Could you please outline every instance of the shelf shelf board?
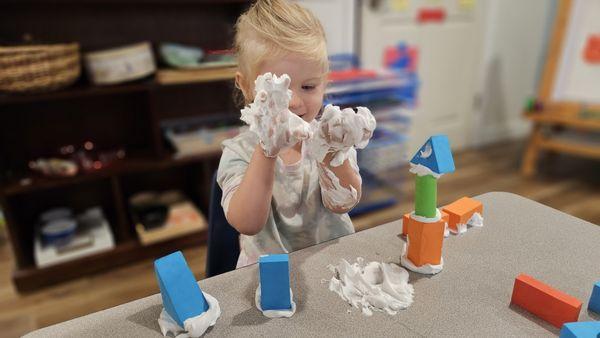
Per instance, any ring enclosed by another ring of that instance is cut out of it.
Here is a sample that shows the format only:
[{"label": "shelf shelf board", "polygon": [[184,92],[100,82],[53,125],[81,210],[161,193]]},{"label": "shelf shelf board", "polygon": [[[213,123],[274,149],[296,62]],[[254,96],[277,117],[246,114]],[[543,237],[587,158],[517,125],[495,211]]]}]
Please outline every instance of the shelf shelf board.
[{"label": "shelf shelf board", "polygon": [[42,287],[63,281],[117,267],[128,263],[145,259],[155,259],[171,252],[195,245],[200,245],[205,243],[207,238],[207,230],[163,242],[157,243],[147,246],[143,246],[136,240],[132,240],[117,244],[115,248],[111,250],[66,262],[56,265],[43,268],[38,268],[34,266],[24,267],[15,269],[13,275],[13,279],[17,288],[21,292],[33,291]]},{"label": "shelf shelf board", "polygon": [[43,101],[47,101],[85,97],[125,93],[140,92],[154,88],[158,85],[152,79],[148,79],[125,84],[105,86],[96,86],[80,82],[61,90],[52,92],[31,94],[10,94],[4,93],[0,94],[0,106],[9,104],[28,103]]},{"label": "shelf shelf board", "polygon": [[233,79],[231,73],[213,78],[203,79],[199,80],[195,78],[191,78],[171,83],[159,83],[155,77],[128,83],[112,85],[94,85],[80,81],[69,87],[56,91],[44,93],[18,94],[13,94],[0,92],[0,107],[8,105],[70,99],[86,97],[113,95],[149,91],[167,87],[177,86],[196,85],[209,82],[228,81]]},{"label": "shelf shelf board", "polygon": [[581,113],[582,109],[592,111],[600,111],[600,105],[584,106],[579,104],[567,103],[555,103],[551,104],[548,104],[540,111],[531,112],[527,110],[524,114],[527,119],[539,123],[551,125],[557,125],[569,127],[582,130],[589,130],[596,131],[600,130],[600,119],[596,118],[583,118]]},{"label": "shelf shelf board", "polygon": [[[94,172],[86,173],[82,173],[72,177],[56,178],[51,178],[36,176],[24,177],[10,182],[2,187],[2,193],[6,196],[12,196],[37,191],[50,189],[89,182],[120,175],[131,173],[153,170],[157,170],[200,162],[207,159],[214,158],[220,155],[221,151],[220,147],[216,147],[209,151],[196,155],[179,158],[173,156],[169,156],[164,158],[130,158],[122,160],[105,169]],[[23,180],[30,180],[29,184],[22,184]]]}]

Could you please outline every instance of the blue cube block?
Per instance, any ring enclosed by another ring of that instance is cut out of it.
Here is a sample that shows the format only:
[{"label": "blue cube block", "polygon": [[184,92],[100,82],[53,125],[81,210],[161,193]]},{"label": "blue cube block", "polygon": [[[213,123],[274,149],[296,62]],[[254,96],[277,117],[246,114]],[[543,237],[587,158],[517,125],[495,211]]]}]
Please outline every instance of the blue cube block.
[{"label": "blue cube block", "polygon": [[560,332],[560,338],[597,338],[600,334],[600,322],[595,321],[591,322],[573,322],[564,324]]},{"label": "blue cube block", "polygon": [[209,306],[188,265],[181,251],[178,251],[156,260],[154,266],[156,275],[160,289],[164,307],[168,314],[182,327],[185,320],[199,315],[207,311]]},{"label": "blue cube block", "polygon": [[599,314],[600,314],[600,281],[597,281],[594,285],[593,287],[592,294],[589,301],[588,305],[588,309]]},{"label": "blue cube block", "polygon": [[260,281],[261,295],[261,306],[263,310],[284,310],[291,309],[290,285],[289,268],[289,258],[287,254],[274,254],[272,255],[264,255],[259,258]]}]

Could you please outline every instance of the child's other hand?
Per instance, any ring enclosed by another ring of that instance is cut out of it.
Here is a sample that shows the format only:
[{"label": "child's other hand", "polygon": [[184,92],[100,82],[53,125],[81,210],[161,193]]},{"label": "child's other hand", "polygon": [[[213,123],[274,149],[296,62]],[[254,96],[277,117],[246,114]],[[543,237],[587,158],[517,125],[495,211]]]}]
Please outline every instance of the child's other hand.
[{"label": "child's other hand", "polygon": [[346,108],[342,110],[338,106],[327,105],[320,120],[311,123],[314,133],[314,137],[309,141],[310,152],[319,162],[323,162],[325,156],[329,153],[333,155],[331,162],[332,166],[336,167],[342,164],[346,159],[348,155],[348,150],[353,146],[360,149],[365,148],[374,132],[376,125],[375,119],[368,108],[358,106],[356,114],[352,108]]},{"label": "child's other hand", "polygon": [[291,112],[288,108],[292,93],[288,88],[291,80],[286,73],[279,77],[270,73],[266,73],[257,77],[255,84],[255,98],[253,103],[243,109],[241,119],[249,125],[251,130],[258,136],[261,146],[266,156],[271,157],[275,157],[282,151],[311,136],[311,130],[309,124],[296,115]]}]

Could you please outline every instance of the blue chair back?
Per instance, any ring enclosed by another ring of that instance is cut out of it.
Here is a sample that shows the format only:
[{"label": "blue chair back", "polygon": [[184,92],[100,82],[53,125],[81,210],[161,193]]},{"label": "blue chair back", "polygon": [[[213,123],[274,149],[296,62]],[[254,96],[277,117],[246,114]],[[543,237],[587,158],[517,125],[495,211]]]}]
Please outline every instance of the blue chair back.
[{"label": "blue chair back", "polygon": [[208,241],[206,271],[206,277],[212,277],[230,271],[235,270],[240,251],[239,242],[239,232],[228,223],[221,205],[222,191],[216,180],[216,173],[212,177],[211,192],[209,210],[208,233]]}]

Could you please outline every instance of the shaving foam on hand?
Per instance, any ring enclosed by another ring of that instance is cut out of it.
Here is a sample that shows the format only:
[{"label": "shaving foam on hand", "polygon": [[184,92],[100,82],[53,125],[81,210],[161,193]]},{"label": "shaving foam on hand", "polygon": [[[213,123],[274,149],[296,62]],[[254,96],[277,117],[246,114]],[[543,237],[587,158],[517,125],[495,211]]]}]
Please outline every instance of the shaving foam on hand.
[{"label": "shaving foam on hand", "polygon": [[312,121],[310,126],[314,135],[308,142],[309,150],[313,157],[319,162],[323,162],[326,155],[332,153],[331,165],[335,167],[339,166],[348,158],[350,148],[355,147],[359,149],[366,147],[376,127],[376,121],[368,108],[364,107],[357,107],[357,112],[350,108],[340,109],[340,107],[329,104],[324,109],[321,119],[318,121]]},{"label": "shaving foam on hand", "polygon": [[275,157],[282,151],[311,136],[312,132],[309,124],[301,118],[293,113],[289,109],[289,102],[293,93],[288,89],[291,81],[288,75],[284,74],[279,77],[270,73],[259,75],[255,81],[255,95],[254,102],[241,110],[241,120],[250,126],[249,130],[257,135],[261,146],[264,152],[267,157]]}]

